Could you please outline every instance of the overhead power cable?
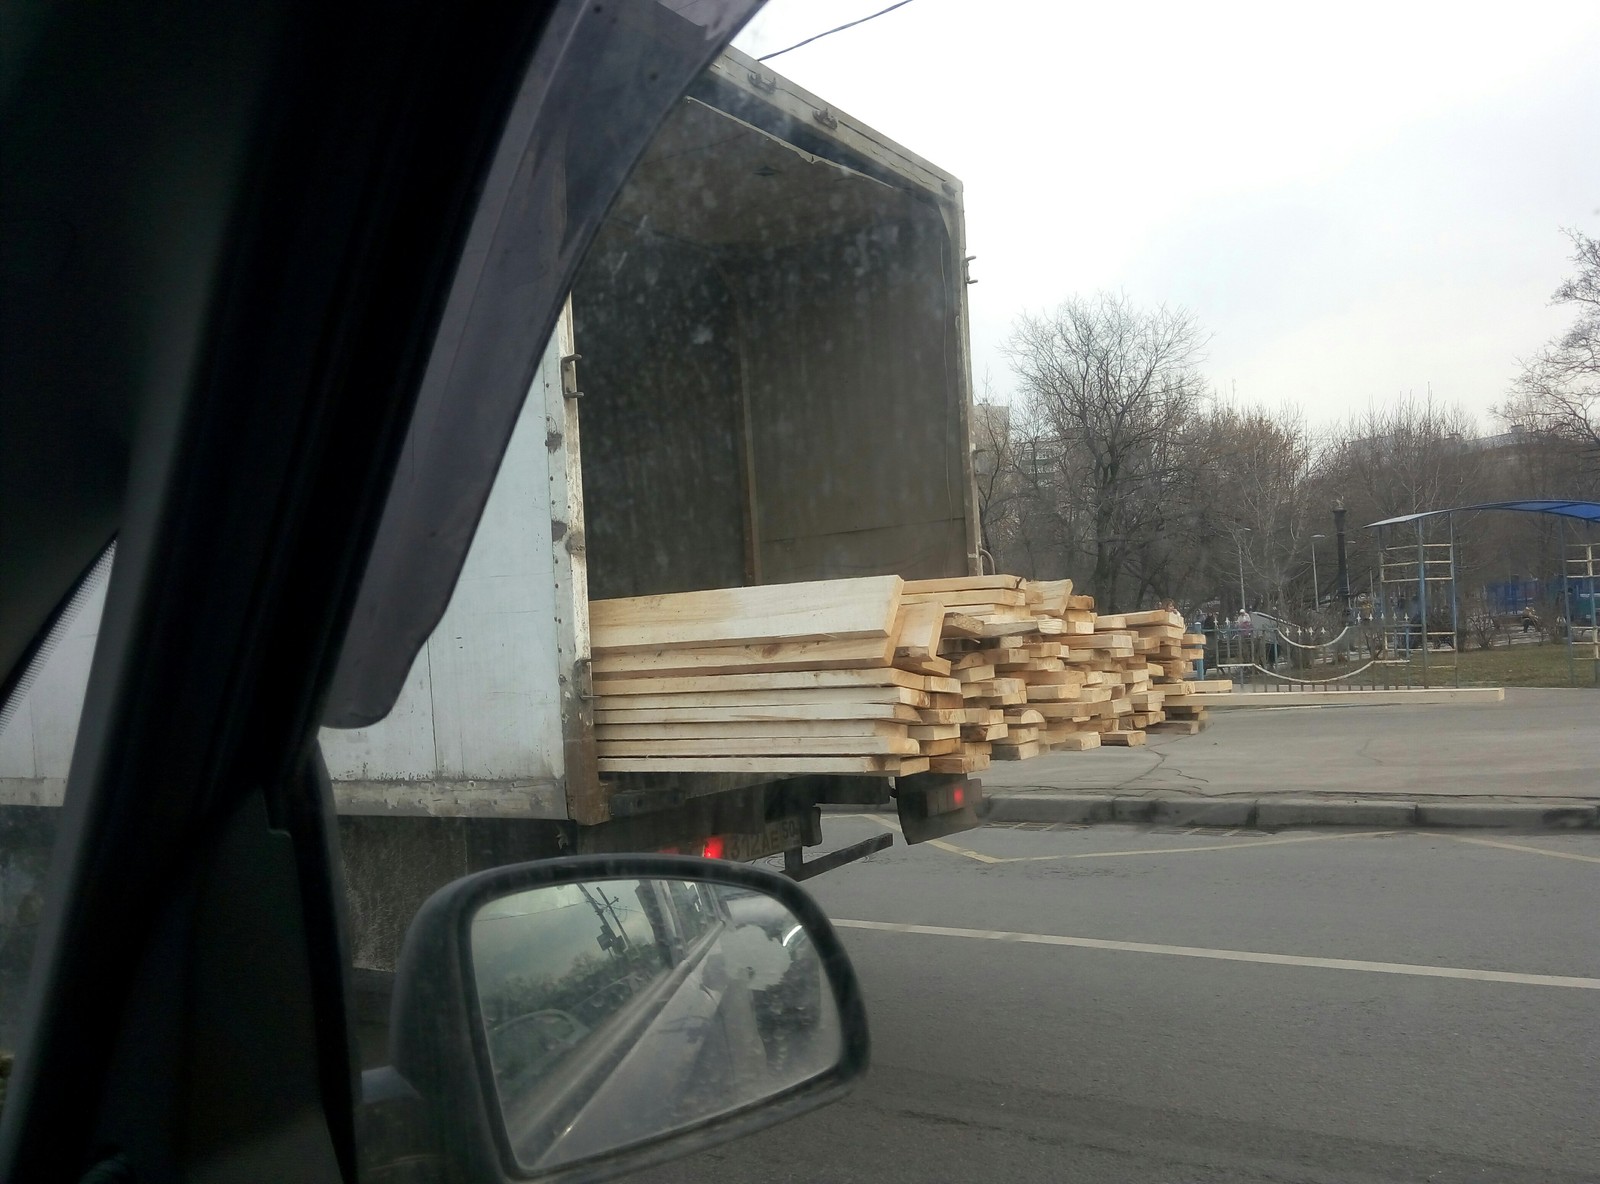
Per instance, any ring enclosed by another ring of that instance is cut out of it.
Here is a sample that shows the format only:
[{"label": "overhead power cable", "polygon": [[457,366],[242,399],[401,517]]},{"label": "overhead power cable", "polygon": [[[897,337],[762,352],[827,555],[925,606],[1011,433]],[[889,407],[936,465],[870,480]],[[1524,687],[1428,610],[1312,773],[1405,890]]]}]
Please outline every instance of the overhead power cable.
[{"label": "overhead power cable", "polygon": [[758,60],[764,62],[802,47],[828,36],[865,23],[911,3],[911,0],[898,0],[898,2],[871,14],[827,30],[780,50],[762,56]]}]

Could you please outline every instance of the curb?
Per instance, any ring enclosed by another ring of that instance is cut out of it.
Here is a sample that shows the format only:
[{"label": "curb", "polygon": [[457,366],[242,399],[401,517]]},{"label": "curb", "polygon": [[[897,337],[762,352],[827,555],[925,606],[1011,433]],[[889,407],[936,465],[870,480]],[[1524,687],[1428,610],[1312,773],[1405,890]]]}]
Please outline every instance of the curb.
[{"label": "curb", "polygon": [[1314,826],[1468,828],[1537,831],[1600,830],[1600,805],[1589,803],[1568,804],[1547,801],[1500,803],[1452,802],[1420,802],[1397,799],[1357,799],[1341,801],[1316,798],[1279,797],[1214,799],[1185,794],[1132,797],[1103,793],[1048,792],[1000,793],[988,797],[986,822],[1090,825],[1112,822],[1267,829]]}]

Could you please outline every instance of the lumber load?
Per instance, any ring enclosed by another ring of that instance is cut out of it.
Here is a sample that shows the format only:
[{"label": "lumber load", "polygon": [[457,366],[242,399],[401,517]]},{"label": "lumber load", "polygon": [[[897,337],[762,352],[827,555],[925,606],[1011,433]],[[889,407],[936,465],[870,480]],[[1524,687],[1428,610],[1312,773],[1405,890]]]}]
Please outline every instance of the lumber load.
[{"label": "lumber load", "polygon": [[601,773],[702,772],[901,776],[929,770],[929,755],[959,744],[959,726],[930,730],[925,713],[962,708],[961,686],[939,654],[944,614],[937,603],[904,605],[902,581],[895,575],[679,593],[590,603],[595,739]]},{"label": "lumber load", "polygon": [[595,601],[590,605],[594,733],[601,773],[715,772],[784,775],[814,773],[903,776],[924,772],[974,773],[996,761],[1143,743],[1146,728],[1180,732],[1204,727],[1204,708],[1185,704],[1195,652],[1178,614],[1164,610],[1098,615],[1092,598],[1074,592],[1071,580],[1033,581],[1006,575],[902,581],[892,575]]}]

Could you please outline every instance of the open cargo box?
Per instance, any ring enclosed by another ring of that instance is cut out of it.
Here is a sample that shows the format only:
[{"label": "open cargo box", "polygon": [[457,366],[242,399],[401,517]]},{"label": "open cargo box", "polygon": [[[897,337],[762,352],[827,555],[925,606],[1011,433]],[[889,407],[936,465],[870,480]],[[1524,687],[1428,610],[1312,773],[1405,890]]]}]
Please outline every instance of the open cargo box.
[{"label": "open cargo box", "polygon": [[597,822],[772,777],[596,775],[587,680],[587,597],[598,598],[859,575],[950,576],[977,570],[968,424],[970,398],[960,186],[952,178],[735,52],[725,53],[668,118],[612,210],[574,285],[570,308],[546,352],[452,601],[392,715],[374,728],[323,735],[343,811],[512,815]]}]

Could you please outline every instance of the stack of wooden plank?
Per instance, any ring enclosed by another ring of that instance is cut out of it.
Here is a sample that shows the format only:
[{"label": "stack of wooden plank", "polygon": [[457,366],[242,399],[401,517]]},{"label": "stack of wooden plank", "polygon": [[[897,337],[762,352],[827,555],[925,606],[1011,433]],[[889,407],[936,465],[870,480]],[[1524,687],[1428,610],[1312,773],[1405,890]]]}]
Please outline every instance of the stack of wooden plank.
[{"label": "stack of wooden plank", "polygon": [[977,627],[947,628],[942,652],[961,685],[967,707],[987,714],[983,721],[964,726],[960,771],[978,771],[990,761],[1027,759],[1053,749],[1081,750],[1100,746],[1104,722],[1117,711],[1112,688],[1093,666],[1098,644],[1123,646],[1120,639],[1096,639],[1092,598],[1073,595],[1071,581],[1034,582],[1008,575],[908,582],[905,596],[914,602],[937,602]]},{"label": "stack of wooden plank", "polygon": [[1207,710],[1202,706],[1186,703],[1187,697],[1198,690],[1230,689],[1231,683],[1198,683],[1192,679],[1195,664],[1204,655],[1204,635],[1187,633],[1181,614],[1168,608],[1124,615],[1137,636],[1136,647],[1149,663],[1151,694],[1143,702],[1135,701],[1134,726],[1166,732],[1192,735],[1204,730],[1208,722]]},{"label": "stack of wooden plank", "polygon": [[595,733],[601,772],[853,773],[897,777],[922,772],[977,773],[994,760],[1022,760],[1048,751],[1143,743],[1145,727],[1159,725],[1191,658],[1175,613],[1096,615],[1092,598],[1073,594],[1071,580],[1039,582],[999,575],[904,582],[893,576],[715,590],[592,602],[590,607]]},{"label": "stack of wooden plank", "polygon": [[959,684],[935,663],[938,624],[921,617],[924,635],[906,642],[911,657],[901,663],[902,581],[896,576],[711,590],[590,602],[590,622],[596,739],[600,772],[750,772],[906,775],[928,770],[923,741],[933,741],[921,712],[960,703]]}]

